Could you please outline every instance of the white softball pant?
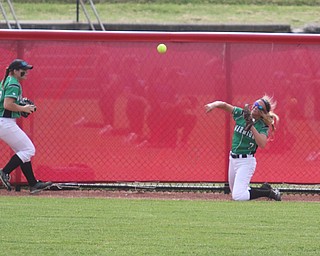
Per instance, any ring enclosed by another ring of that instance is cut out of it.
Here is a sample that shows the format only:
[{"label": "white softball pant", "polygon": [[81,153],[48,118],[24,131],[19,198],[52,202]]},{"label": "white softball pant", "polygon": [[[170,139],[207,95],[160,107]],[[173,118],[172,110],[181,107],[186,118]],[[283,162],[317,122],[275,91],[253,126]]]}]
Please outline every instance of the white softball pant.
[{"label": "white softball pant", "polygon": [[28,162],[32,159],[30,158],[35,155],[35,148],[31,140],[30,139],[22,129],[17,125],[16,120],[17,119],[11,118],[1,118],[0,116],[0,139],[7,143],[11,148],[18,156],[22,161],[23,163]]},{"label": "white softball pant", "polygon": [[255,171],[256,165],[256,159],[254,156],[250,156],[247,158],[232,158],[230,155],[229,160],[229,165],[228,176],[229,184],[232,195],[232,199],[238,201],[243,201],[250,200],[249,184],[253,175]]}]

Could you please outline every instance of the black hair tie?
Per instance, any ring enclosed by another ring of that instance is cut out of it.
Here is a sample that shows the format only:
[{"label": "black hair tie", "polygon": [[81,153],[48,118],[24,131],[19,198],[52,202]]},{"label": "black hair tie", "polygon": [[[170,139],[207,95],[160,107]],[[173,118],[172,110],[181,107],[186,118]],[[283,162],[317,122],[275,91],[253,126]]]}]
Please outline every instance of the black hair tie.
[{"label": "black hair tie", "polygon": [[262,98],[261,99],[264,103],[266,107],[267,112],[269,112],[271,108],[270,103],[266,100]]}]

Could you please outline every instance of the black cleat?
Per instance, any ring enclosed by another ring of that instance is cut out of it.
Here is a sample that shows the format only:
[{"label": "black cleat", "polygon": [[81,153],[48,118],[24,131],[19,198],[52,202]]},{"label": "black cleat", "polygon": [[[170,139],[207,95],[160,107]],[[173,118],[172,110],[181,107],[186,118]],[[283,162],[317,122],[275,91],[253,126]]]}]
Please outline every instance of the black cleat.
[{"label": "black cleat", "polygon": [[277,201],[281,201],[281,194],[279,190],[277,189],[272,189],[270,193],[269,198],[273,199]]},{"label": "black cleat", "polygon": [[10,178],[9,174],[4,173],[1,168],[0,170],[0,179],[8,191],[11,191],[11,186],[10,181],[9,183]]},{"label": "black cleat", "polygon": [[49,181],[47,182],[38,181],[34,186],[30,187],[30,193],[33,194],[38,193],[45,189],[49,188],[53,183]]}]

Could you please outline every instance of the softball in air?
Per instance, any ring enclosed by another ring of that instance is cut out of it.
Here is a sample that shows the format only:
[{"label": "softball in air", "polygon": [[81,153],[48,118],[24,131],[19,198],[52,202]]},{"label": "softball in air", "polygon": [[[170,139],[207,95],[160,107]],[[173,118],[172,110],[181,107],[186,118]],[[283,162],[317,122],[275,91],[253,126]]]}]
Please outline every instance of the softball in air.
[{"label": "softball in air", "polygon": [[166,53],[167,49],[167,46],[164,44],[159,44],[157,47],[157,49],[158,53],[162,54]]}]

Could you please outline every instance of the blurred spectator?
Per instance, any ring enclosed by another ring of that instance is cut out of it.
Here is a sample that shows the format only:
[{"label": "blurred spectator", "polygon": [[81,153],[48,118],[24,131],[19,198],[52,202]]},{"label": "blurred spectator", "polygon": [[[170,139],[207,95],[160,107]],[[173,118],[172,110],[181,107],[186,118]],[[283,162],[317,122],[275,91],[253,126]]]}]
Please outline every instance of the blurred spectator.
[{"label": "blurred spectator", "polygon": [[126,137],[125,141],[132,143],[141,143],[144,139],[144,135],[145,113],[147,105],[147,102],[145,98],[145,85],[143,80],[139,80],[134,76],[132,74],[130,85],[125,88],[125,92],[127,96],[127,100],[126,113],[128,119],[129,125],[128,130],[129,132]]},{"label": "blurred spectator", "polygon": [[[180,144],[186,145],[188,138],[196,123],[196,115],[192,112],[198,102],[195,97],[179,96],[177,88],[181,82],[179,79],[184,75],[180,68],[175,67],[171,69],[161,68],[155,70],[156,77],[150,80],[147,89],[147,97],[150,108],[149,114],[147,118],[147,124],[150,130],[149,143],[155,147],[168,147],[173,148]],[[181,133],[181,137],[179,137],[179,132]]]},{"label": "blurred spectator", "polygon": [[107,134],[113,131],[114,127],[115,109],[115,104],[117,99],[121,93],[123,89],[123,86],[119,77],[120,76],[116,74],[112,74],[110,75],[109,76],[108,83],[104,84],[101,84],[101,88],[99,96],[99,106],[102,113],[103,122],[103,126],[100,131],[100,135]]}]

